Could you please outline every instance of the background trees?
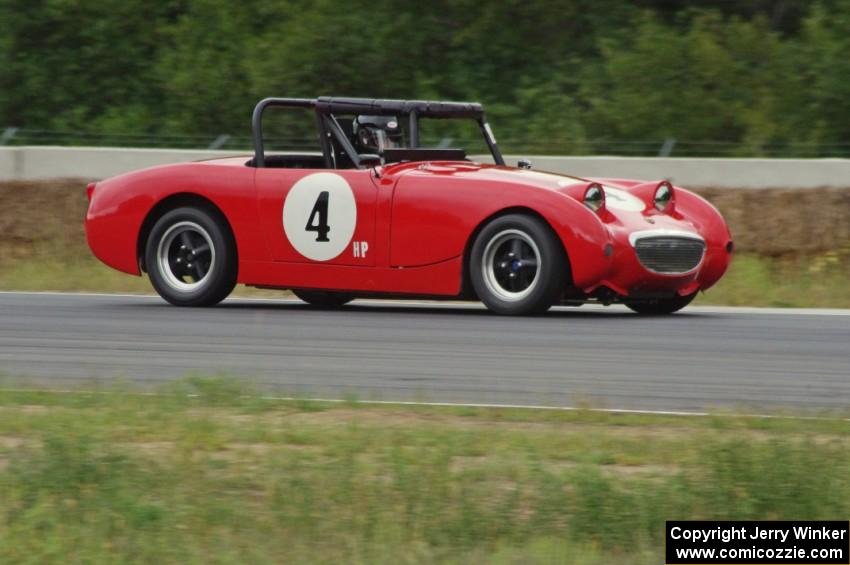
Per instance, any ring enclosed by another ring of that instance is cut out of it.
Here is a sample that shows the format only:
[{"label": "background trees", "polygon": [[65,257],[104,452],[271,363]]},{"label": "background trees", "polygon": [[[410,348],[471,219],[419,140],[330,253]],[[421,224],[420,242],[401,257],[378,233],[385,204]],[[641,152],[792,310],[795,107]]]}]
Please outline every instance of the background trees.
[{"label": "background trees", "polygon": [[251,107],[262,96],[315,96],[321,94],[386,97],[472,99],[484,101],[506,151],[655,154],[665,139],[676,139],[674,154],[838,156],[850,155],[850,4],[838,0],[723,2],[694,3],[675,0],[500,0],[439,0],[417,3],[401,0],[286,0],[282,2],[211,0],[0,0],[0,126],[78,133],[65,141],[85,142],[85,132],[142,135],[168,146],[175,135],[196,137],[201,147],[220,134],[247,137]]}]

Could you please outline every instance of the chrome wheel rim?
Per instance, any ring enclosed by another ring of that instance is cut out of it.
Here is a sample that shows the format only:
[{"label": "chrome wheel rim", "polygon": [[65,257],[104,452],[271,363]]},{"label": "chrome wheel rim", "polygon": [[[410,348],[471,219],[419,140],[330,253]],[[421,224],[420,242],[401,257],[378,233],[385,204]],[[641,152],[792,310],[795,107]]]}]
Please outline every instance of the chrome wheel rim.
[{"label": "chrome wheel rim", "polygon": [[490,240],[485,248],[481,265],[485,285],[490,293],[505,301],[512,302],[520,301],[532,293],[539,282],[541,259],[539,248],[531,237],[525,232],[515,229],[509,229],[499,233]]},{"label": "chrome wheel rim", "polygon": [[215,250],[209,233],[197,223],[189,221],[181,221],[171,226],[160,239],[157,252],[160,273],[167,284],[173,289],[180,292],[194,292],[207,284],[216,261]]}]

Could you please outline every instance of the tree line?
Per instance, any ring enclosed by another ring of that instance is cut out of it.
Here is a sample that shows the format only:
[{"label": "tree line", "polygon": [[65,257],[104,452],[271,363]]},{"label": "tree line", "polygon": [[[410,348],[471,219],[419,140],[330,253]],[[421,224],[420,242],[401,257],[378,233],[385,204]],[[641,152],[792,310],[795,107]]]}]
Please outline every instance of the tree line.
[{"label": "tree line", "polygon": [[10,126],[32,129],[167,135],[249,135],[252,105],[262,97],[333,95],[482,101],[504,149],[541,153],[652,153],[666,140],[675,140],[673,154],[816,156],[850,156],[850,2],[835,0],[726,0],[691,2],[684,0],[434,0],[428,3],[405,0],[158,0],[0,0],[0,129]]}]

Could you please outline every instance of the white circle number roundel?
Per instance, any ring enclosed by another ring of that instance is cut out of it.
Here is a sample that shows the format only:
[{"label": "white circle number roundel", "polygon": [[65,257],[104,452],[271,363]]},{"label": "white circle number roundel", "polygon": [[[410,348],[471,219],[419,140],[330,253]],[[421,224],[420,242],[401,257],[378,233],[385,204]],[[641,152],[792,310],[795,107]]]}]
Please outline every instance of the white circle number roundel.
[{"label": "white circle number roundel", "polygon": [[349,184],[342,176],[331,173],[316,173],[304,177],[294,184],[286,197],[283,208],[283,225],[286,236],[295,249],[303,256],[316,261],[328,261],[340,255],[346,248],[353,237],[357,220],[357,207],[353,192]]}]

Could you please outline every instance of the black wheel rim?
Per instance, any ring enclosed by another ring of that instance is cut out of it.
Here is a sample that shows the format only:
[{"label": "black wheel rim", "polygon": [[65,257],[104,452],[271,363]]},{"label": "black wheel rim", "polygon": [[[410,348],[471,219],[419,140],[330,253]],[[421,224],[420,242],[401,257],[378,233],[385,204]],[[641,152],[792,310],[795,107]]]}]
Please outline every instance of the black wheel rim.
[{"label": "black wheel rim", "polygon": [[486,287],[493,294],[504,301],[520,301],[532,293],[539,280],[541,258],[538,246],[528,234],[515,228],[497,233],[488,243],[484,250],[482,268]]},{"label": "black wheel rim", "polygon": [[209,233],[197,223],[189,221],[183,221],[175,224],[168,229],[160,240],[157,252],[157,259],[159,263],[159,269],[166,283],[173,289],[179,292],[195,292],[207,283],[216,259],[214,247]]}]

